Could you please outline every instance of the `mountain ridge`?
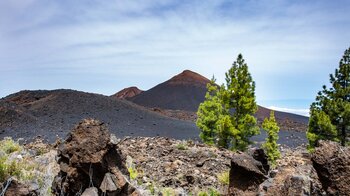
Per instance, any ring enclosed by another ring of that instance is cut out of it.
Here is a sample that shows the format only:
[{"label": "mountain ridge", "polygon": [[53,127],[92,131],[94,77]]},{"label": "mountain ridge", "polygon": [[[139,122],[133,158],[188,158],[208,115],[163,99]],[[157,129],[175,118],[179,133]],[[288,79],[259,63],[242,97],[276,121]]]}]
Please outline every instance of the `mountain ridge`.
[{"label": "mountain ridge", "polygon": [[[190,120],[194,121],[193,117],[198,109],[199,104],[203,102],[207,90],[205,85],[210,82],[210,80],[195,72],[189,70],[185,70],[166,81],[155,86],[148,90],[142,92],[137,95],[127,98],[129,101],[148,108],[156,108],[155,110],[165,115],[181,119],[186,119],[186,116],[189,116]],[[290,130],[299,129],[303,131],[306,131],[308,123],[308,117],[296,114],[280,111],[275,111],[276,118],[283,128]],[[269,117],[271,109],[258,105],[258,109],[256,116],[261,124],[265,117]],[[182,113],[177,111],[185,111]]]}]

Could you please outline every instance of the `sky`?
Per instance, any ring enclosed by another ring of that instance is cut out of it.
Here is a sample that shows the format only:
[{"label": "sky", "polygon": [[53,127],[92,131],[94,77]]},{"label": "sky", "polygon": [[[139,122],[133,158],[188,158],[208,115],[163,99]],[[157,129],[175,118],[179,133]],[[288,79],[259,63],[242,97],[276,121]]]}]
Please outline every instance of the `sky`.
[{"label": "sky", "polygon": [[141,89],[146,90],[168,79],[184,70],[189,69],[209,78],[214,75],[219,83],[224,83],[224,74],[228,70],[239,53],[243,54],[256,85],[256,95],[258,104],[274,109],[307,115],[309,106],[323,85],[329,83],[329,74],[334,72],[344,51],[350,46],[350,19],[349,14],[350,0],[315,0],[311,1],[297,0],[290,1],[274,0],[217,0],[213,1],[195,0],[191,1],[181,0],[83,0],[79,1],[65,0],[2,0],[0,6],[0,97],[22,90],[52,89],[65,88],[110,95],[128,86],[136,86]]}]

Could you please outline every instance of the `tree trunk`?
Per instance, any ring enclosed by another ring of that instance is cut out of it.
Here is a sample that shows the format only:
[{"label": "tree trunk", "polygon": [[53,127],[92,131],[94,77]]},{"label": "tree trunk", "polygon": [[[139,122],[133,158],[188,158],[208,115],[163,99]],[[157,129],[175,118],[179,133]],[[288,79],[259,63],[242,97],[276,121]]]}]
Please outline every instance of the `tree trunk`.
[{"label": "tree trunk", "polygon": [[344,125],[342,126],[341,139],[341,145],[344,146],[345,146],[346,140],[346,135],[347,137],[346,132],[346,130]]}]

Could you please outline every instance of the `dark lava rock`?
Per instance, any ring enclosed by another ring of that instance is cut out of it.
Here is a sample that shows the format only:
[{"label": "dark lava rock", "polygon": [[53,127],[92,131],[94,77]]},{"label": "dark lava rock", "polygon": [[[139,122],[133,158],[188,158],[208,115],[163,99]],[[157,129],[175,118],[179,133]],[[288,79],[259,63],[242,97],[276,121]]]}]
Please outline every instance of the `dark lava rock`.
[{"label": "dark lava rock", "polygon": [[268,178],[264,174],[264,170],[261,162],[257,161],[251,156],[241,153],[243,154],[234,154],[231,160],[231,166],[229,178],[229,195],[243,195],[252,194],[258,191],[258,185]]},{"label": "dark lava rock", "polygon": [[307,176],[304,176],[295,175],[291,176],[288,176],[284,183],[284,185],[282,188],[281,195],[300,196],[305,196],[310,195],[310,190],[311,184],[310,186],[311,181],[309,180]]},{"label": "dark lava rock", "polygon": [[269,171],[270,167],[268,163],[268,158],[263,149],[261,148],[254,148],[250,153],[253,158],[258,161],[261,162],[262,166],[263,171],[264,169],[264,174],[267,175]]},{"label": "dark lava rock", "polygon": [[[12,180],[8,183],[10,183],[7,188],[6,191],[5,193],[4,191],[4,196],[34,196],[39,195],[35,193],[35,191],[30,190],[30,188],[26,185],[20,183],[16,180]],[[6,187],[6,185],[2,186],[5,187]],[[1,188],[0,190],[2,190]],[[2,195],[1,193],[0,195]]]},{"label": "dark lava rock", "polygon": [[128,182],[125,176],[130,175],[125,165],[125,159],[115,142],[114,137],[111,136],[104,124],[96,120],[82,120],[68,136],[64,142],[58,147],[58,162],[60,165],[60,172],[55,178],[53,183],[52,190],[56,195],[74,195],[83,191],[88,188],[97,187],[100,194],[103,192],[109,195],[123,194],[126,195],[137,191]]},{"label": "dark lava rock", "polygon": [[319,141],[319,147],[317,147],[312,155],[311,159],[314,167],[318,175],[319,179],[322,184],[323,189],[330,195],[350,195],[350,149],[347,147],[341,147],[338,143],[329,141]]}]

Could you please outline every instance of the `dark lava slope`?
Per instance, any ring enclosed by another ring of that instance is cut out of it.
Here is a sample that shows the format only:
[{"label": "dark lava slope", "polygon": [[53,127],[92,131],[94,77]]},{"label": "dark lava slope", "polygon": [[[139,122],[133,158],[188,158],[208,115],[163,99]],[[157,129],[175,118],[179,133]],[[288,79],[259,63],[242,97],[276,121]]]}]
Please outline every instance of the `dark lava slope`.
[{"label": "dark lava slope", "polygon": [[45,90],[31,91],[22,91],[0,99],[0,138],[8,136],[28,139],[39,135],[51,141],[55,140],[57,135],[64,138],[66,134],[76,123],[85,118],[95,118],[106,123],[111,131],[119,137],[126,136],[163,136],[181,139],[198,138],[199,131],[193,123],[165,117],[157,113],[148,110],[129,102],[102,95],[62,89],[49,91]]}]

